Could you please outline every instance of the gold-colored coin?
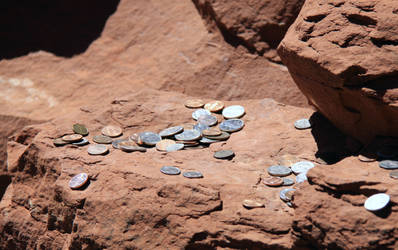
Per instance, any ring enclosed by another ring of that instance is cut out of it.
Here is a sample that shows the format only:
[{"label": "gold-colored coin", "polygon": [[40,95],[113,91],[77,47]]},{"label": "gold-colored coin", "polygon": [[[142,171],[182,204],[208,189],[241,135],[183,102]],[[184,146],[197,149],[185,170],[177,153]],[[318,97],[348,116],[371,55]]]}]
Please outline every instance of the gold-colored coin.
[{"label": "gold-colored coin", "polygon": [[137,144],[133,141],[126,140],[124,141],[119,142],[119,147],[124,146],[137,146]]},{"label": "gold-colored coin", "polygon": [[204,104],[203,100],[199,99],[190,99],[185,102],[185,106],[188,108],[201,108],[203,107],[205,103]]},{"label": "gold-colored coin", "polygon": [[62,141],[63,140],[66,142],[76,142],[80,141],[83,137],[82,135],[78,134],[69,134],[71,135],[66,135],[62,137]]},{"label": "gold-colored coin", "polygon": [[370,156],[369,154],[369,157],[361,154],[359,154],[358,157],[359,160],[363,162],[372,162],[376,161],[376,157],[374,156]]},{"label": "gold-colored coin", "polygon": [[168,139],[164,139],[156,143],[156,149],[159,151],[167,151],[167,146],[174,144],[175,144],[177,143],[173,140]]},{"label": "gold-colored coin", "polygon": [[203,130],[202,133],[203,136],[218,136],[222,134],[222,133],[223,132],[218,129],[205,129],[207,130]]},{"label": "gold-colored coin", "polygon": [[205,104],[204,108],[212,112],[220,112],[224,107],[225,106],[223,102],[219,101],[213,101],[211,102],[210,102],[206,104]]},{"label": "gold-colored coin", "polygon": [[119,127],[110,125],[105,127],[101,131],[103,135],[111,137],[117,137],[121,135],[122,133],[122,129]]},{"label": "gold-colored coin", "polygon": [[300,159],[293,155],[287,154],[283,155],[278,159],[278,164],[280,165],[289,167],[295,163],[300,161]]},{"label": "gold-colored coin", "polygon": [[256,201],[254,200],[249,200],[247,199],[243,201],[242,204],[245,208],[250,209],[255,208],[259,208],[264,207],[264,204]]}]

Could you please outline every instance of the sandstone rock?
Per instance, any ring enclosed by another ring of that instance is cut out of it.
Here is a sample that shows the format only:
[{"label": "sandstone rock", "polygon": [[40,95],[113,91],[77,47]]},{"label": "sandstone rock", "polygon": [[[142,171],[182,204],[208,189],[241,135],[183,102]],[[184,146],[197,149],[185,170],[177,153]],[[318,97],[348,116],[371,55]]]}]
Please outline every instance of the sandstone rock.
[{"label": "sandstone rock", "polygon": [[397,12],[398,6],[397,2],[388,0],[378,1],[359,1],[355,0],[339,1],[322,1],[308,0],[305,4],[295,22],[290,28],[279,47],[278,52],[298,86],[311,103],[341,130],[365,143],[369,142],[377,135],[398,136],[397,84],[398,68],[398,38],[397,34],[398,20]]}]

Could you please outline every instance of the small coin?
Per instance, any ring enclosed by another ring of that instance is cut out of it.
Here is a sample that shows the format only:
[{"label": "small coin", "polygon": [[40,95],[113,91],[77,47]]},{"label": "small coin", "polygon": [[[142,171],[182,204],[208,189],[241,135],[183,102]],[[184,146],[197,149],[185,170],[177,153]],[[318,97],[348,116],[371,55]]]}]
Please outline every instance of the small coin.
[{"label": "small coin", "polygon": [[161,141],[161,139],[160,135],[157,134],[152,132],[144,132],[139,134],[139,140],[141,140],[143,145],[144,144],[150,146],[155,146],[157,142]]},{"label": "small coin", "polygon": [[78,189],[85,185],[87,182],[89,178],[87,173],[80,173],[74,176],[73,176],[69,182],[69,187],[72,189]]},{"label": "small coin", "polygon": [[283,178],[283,184],[281,185],[286,186],[290,186],[294,184],[295,183],[294,180],[293,180],[289,178]]},{"label": "small coin", "polygon": [[248,209],[259,208],[264,207],[264,204],[256,201],[254,200],[245,199],[242,203],[243,207],[247,208]]},{"label": "small coin", "polygon": [[159,151],[167,151],[167,147],[170,145],[175,144],[177,143],[173,140],[165,139],[162,140],[156,143],[156,149]]},{"label": "small coin", "polygon": [[293,155],[287,154],[283,155],[278,159],[278,164],[283,166],[287,166],[289,167],[293,165],[295,163],[300,161],[300,159]]},{"label": "small coin", "polygon": [[377,151],[378,158],[379,157],[383,159],[392,159],[396,157],[397,155],[397,149],[392,147],[385,147]]},{"label": "small coin", "polygon": [[177,144],[172,144],[167,146],[166,149],[167,152],[171,152],[178,151],[184,149],[184,144],[182,143],[175,143]]},{"label": "small coin", "polygon": [[224,103],[220,101],[212,101],[210,102],[205,104],[204,108],[212,112],[220,112],[224,107]]},{"label": "small coin", "polygon": [[197,124],[191,123],[188,123],[180,125],[182,126],[184,130],[191,130],[195,128],[193,127]]},{"label": "small coin", "polygon": [[120,149],[120,143],[125,141],[129,141],[128,139],[125,138],[121,139],[113,140],[112,143],[113,148],[118,149]]},{"label": "small coin", "polygon": [[202,173],[201,173],[197,171],[186,171],[188,172],[184,172],[183,175],[184,177],[189,178],[203,178],[203,177]]},{"label": "small coin", "polygon": [[292,173],[291,169],[285,166],[275,165],[274,166],[270,166],[267,170],[270,175],[273,176],[277,176],[282,177],[290,175]]},{"label": "small coin", "polygon": [[77,142],[72,143],[72,145],[81,146],[83,146],[89,144],[89,141],[85,138],[81,138],[83,139]]},{"label": "small coin", "polygon": [[205,144],[210,144],[218,142],[220,142],[219,140],[215,140],[204,137],[202,137],[199,142]]},{"label": "small coin", "polygon": [[61,138],[57,138],[53,140],[53,144],[56,146],[62,146],[70,143],[65,141]]},{"label": "small coin", "polygon": [[117,137],[121,135],[122,133],[122,128],[121,128],[117,126],[114,126],[110,125],[105,127],[101,131],[103,135],[110,137]]},{"label": "small coin", "polygon": [[139,139],[139,134],[135,133],[133,134],[129,137],[130,140],[135,142],[138,143]]},{"label": "small coin", "polygon": [[172,166],[163,166],[160,170],[163,174],[170,175],[179,175],[181,172],[179,168]]},{"label": "small coin", "polygon": [[214,153],[214,158],[219,159],[229,159],[233,157],[235,155],[233,151],[229,150],[221,150]]},{"label": "small coin", "polygon": [[301,183],[306,181],[308,180],[307,177],[306,173],[308,172],[304,172],[299,174],[296,176],[296,181],[297,183]]},{"label": "small coin", "polygon": [[394,169],[398,169],[398,161],[392,160],[384,160],[380,162],[379,163],[379,167],[386,169],[390,169],[388,170]]},{"label": "small coin", "polygon": [[185,130],[181,133],[176,135],[175,136],[176,139],[182,141],[193,141],[197,140],[201,138],[201,132],[197,130],[193,129],[195,130]]},{"label": "small coin", "polygon": [[364,155],[360,154],[359,156],[358,154],[358,159],[363,162],[372,162],[376,161],[376,157],[368,157]]},{"label": "small coin", "polygon": [[296,175],[301,173],[305,173],[312,168],[316,166],[311,162],[307,161],[299,161],[301,162],[294,163],[291,167],[291,169]]},{"label": "small coin", "polygon": [[129,141],[127,140],[128,141],[123,141],[119,143],[119,147],[122,151],[127,152],[135,152],[137,151],[142,152],[146,152],[146,148],[138,146],[133,141]]},{"label": "small coin", "polygon": [[203,100],[199,99],[190,99],[185,102],[185,106],[188,108],[201,108],[205,105],[204,104]]},{"label": "small coin", "polygon": [[201,115],[198,119],[198,123],[203,124],[209,126],[213,126],[217,124],[218,122],[218,121],[217,117],[210,115]]},{"label": "small coin", "polygon": [[309,120],[307,119],[301,119],[297,120],[294,124],[295,128],[300,130],[307,129],[311,128],[311,124]]},{"label": "small coin", "polygon": [[281,186],[283,183],[284,182],[282,178],[280,177],[266,177],[263,179],[263,183],[268,186],[274,187]]},{"label": "small coin", "polygon": [[291,188],[286,188],[288,189],[284,189],[280,191],[280,199],[286,202],[288,202],[292,200],[293,196],[293,195],[296,190]]},{"label": "small coin", "polygon": [[213,140],[217,140],[221,141],[229,139],[230,135],[230,134],[226,132],[222,132],[221,135],[215,136],[204,136],[207,138]]},{"label": "small coin", "polygon": [[199,145],[199,142],[197,141],[176,141],[177,144],[184,144],[185,147],[195,146]]},{"label": "small coin", "polygon": [[198,123],[194,125],[193,129],[196,130],[200,131],[201,133],[204,129],[205,130],[209,129],[209,126],[201,123]]},{"label": "small coin", "polygon": [[198,120],[199,117],[203,115],[211,115],[210,111],[209,111],[205,109],[199,109],[195,110],[192,114],[192,118],[195,120]]},{"label": "small coin", "polygon": [[390,201],[390,196],[384,193],[380,193],[373,195],[368,198],[367,199],[364,204],[365,209],[366,209],[369,211],[377,211],[382,209],[387,206]]},{"label": "small coin", "polygon": [[211,129],[206,129],[202,131],[202,135],[205,136],[218,136],[222,134],[222,133],[219,129],[213,128]]},{"label": "small coin", "polygon": [[77,142],[82,140],[83,136],[79,134],[69,134],[71,135],[66,135],[62,137],[62,141],[63,140],[66,142]]},{"label": "small coin", "polygon": [[108,150],[107,146],[100,144],[96,144],[94,145],[90,145],[87,149],[88,154],[93,155],[100,155],[105,154],[109,151]]},{"label": "small coin", "polygon": [[103,135],[97,135],[93,137],[93,141],[100,144],[108,144],[112,143],[112,139],[110,137]]},{"label": "small coin", "polygon": [[394,171],[390,172],[390,177],[394,179],[398,179],[398,171]]},{"label": "small coin", "polygon": [[233,106],[229,106],[223,109],[222,114],[226,119],[233,119],[242,117],[245,113],[245,108],[239,105],[231,105]]},{"label": "small coin", "polygon": [[185,129],[181,126],[173,126],[175,127],[170,127],[163,130],[158,134],[162,137],[169,137],[179,133],[183,131]]},{"label": "small coin", "polygon": [[89,134],[88,130],[84,125],[80,124],[74,124],[73,127],[73,131],[77,134],[79,134],[83,136],[87,136]]},{"label": "small coin", "polygon": [[224,121],[219,125],[220,130],[222,131],[231,133],[234,132],[241,130],[244,126],[244,124],[243,120],[237,119],[232,119]]}]

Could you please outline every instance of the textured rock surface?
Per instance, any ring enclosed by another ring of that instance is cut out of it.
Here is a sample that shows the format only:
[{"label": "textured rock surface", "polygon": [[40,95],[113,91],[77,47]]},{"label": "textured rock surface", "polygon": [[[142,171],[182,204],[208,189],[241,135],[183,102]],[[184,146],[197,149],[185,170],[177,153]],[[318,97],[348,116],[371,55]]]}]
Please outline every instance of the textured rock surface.
[{"label": "textured rock surface", "polygon": [[383,135],[398,136],[397,84],[398,78],[398,3],[394,1],[356,1],[352,0],[344,1],[322,1],[308,0],[304,5],[298,17],[279,46],[278,52],[298,86],[307,97],[311,103],[339,128],[348,134],[352,135],[363,142],[369,142],[376,135]]}]

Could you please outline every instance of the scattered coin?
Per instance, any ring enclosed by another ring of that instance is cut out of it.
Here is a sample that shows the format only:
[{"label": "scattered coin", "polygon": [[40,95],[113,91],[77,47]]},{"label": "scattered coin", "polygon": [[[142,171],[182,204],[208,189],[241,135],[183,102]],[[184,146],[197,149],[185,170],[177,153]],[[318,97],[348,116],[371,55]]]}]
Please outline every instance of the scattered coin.
[{"label": "scattered coin", "polygon": [[198,123],[203,124],[209,126],[214,126],[218,121],[217,117],[210,115],[201,115],[198,119]]},{"label": "scattered coin", "polygon": [[72,189],[78,189],[84,186],[87,182],[89,178],[87,173],[80,173],[74,176],[73,176],[69,182],[69,187]]},{"label": "scattered coin", "polygon": [[297,190],[290,188],[286,188],[288,189],[284,189],[280,191],[280,196],[281,200],[286,201],[284,202],[288,202],[292,200],[294,193]]},{"label": "scattered coin", "polygon": [[203,100],[199,99],[190,99],[185,102],[185,106],[188,108],[201,108],[205,105],[204,104]]},{"label": "scattered coin", "polygon": [[87,150],[88,152],[88,154],[93,155],[100,155],[105,154],[109,151],[108,150],[107,146],[100,144],[96,144],[94,145],[90,145]]},{"label": "scattered coin", "polygon": [[121,142],[128,141],[128,139],[124,138],[122,139],[113,140],[112,143],[113,148],[118,149],[120,149],[120,145],[119,145]]},{"label": "scattered coin", "polygon": [[169,137],[179,133],[183,131],[185,129],[181,126],[173,126],[175,127],[170,127],[163,130],[158,134],[162,137]]},{"label": "scattered coin", "polygon": [[182,125],[180,126],[182,126],[184,130],[191,130],[195,128],[193,127],[197,124],[191,123],[187,123]]},{"label": "scattered coin", "polygon": [[66,135],[62,137],[62,140],[66,141],[64,142],[69,142],[69,143],[73,142],[77,142],[81,140],[82,140],[83,136],[79,134],[69,134],[71,135]]},{"label": "scattered coin", "polygon": [[398,171],[394,171],[390,172],[390,177],[394,179],[398,179]]},{"label": "scattered coin", "polygon": [[104,127],[101,132],[102,132],[103,135],[110,137],[117,137],[121,135],[122,133],[122,129],[120,127],[116,126],[109,125],[109,126]]},{"label": "scattered coin", "polygon": [[179,168],[172,166],[163,166],[160,170],[163,174],[170,175],[179,175],[181,172]]},{"label": "scattered coin", "polygon": [[359,156],[358,154],[358,159],[363,162],[372,162],[376,161],[376,157],[368,157],[361,154]]},{"label": "scattered coin", "polygon": [[294,184],[295,183],[294,180],[293,180],[289,178],[283,178],[283,184],[281,185],[286,186],[290,186]]},{"label": "scattered coin", "polygon": [[112,143],[112,139],[110,137],[103,135],[97,135],[93,137],[93,141],[100,144],[108,144]]},{"label": "scattered coin", "polygon": [[220,141],[229,139],[230,135],[230,134],[226,132],[222,132],[221,135],[215,136],[204,136],[207,138],[212,140],[216,140]]},{"label": "scattered coin", "polygon": [[378,157],[382,158],[383,159],[392,159],[396,157],[397,157],[397,149],[392,147],[385,147],[381,149],[377,152]]},{"label": "scattered coin", "polygon": [[277,165],[273,165],[275,166],[270,166],[267,170],[270,175],[273,176],[277,176],[281,177],[290,175],[292,172],[290,168],[283,166]]},{"label": "scattered coin", "polygon": [[203,178],[203,177],[202,173],[195,171],[187,171],[189,172],[184,172],[183,175],[184,177],[189,178]]},{"label": "scattered coin", "polygon": [[167,146],[166,149],[167,152],[171,152],[178,151],[184,149],[184,144],[180,143],[175,143],[177,144],[172,144]]},{"label": "scattered coin", "polygon": [[244,123],[243,120],[237,119],[232,119],[224,121],[219,125],[220,130],[224,131],[225,132],[231,132],[229,133],[235,132],[240,130],[244,127]]},{"label": "scattered coin", "polygon": [[386,169],[398,169],[398,161],[392,160],[384,160],[380,162],[379,163],[379,167]]},{"label": "scattered coin", "polygon": [[264,204],[253,200],[249,200],[247,199],[242,202],[243,207],[247,208],[248,209],[259,208],[264,207]]},{"label": "scattered coin", "polygon": [[148,146],[155,146],[157,142],[161,141],[161,139],[160,135],[157,134],[152,132],[144,132],[139,134],[139,141],[142,141],[142,143]]},{"label": "scattered coin", "polygon": [[293,165],[295,163],[300,161],[300,159],[293,155],[287,154],[283,155],[278,159],[278,164],[283,166],[287,166],[289,167]]},{"label": "scattered coin", "polygon": [[301,161],[296,163],[295,163],[291,166],[291,170],[297,175],[297,174],[304,173],[308,172],[308,170],[316,166],[311,162],[307,161]]},{"label": "scattered coin", "polygon": [[69,143],[65,141],[61,138],[57,138],[53,140],[53,144],[56,146],[62,146],[68,144],[69,144]]},{"label": "scattered coin", "polygon": [[274,177],[270,176],[272,177],[266,177],[263,179],[263,183],[268,186],[274,187],[281,186],[283,183],[284,182],[282,178],[278,177]]},{"label": "scattered coin", "polygon": [[87,136],[89,134],[88,130],[84,125],[80,124],[74,124],[73,127],[73,131],[77,134],[79,134],[83,136]]},{"label": "scattered coin", "polygon": [[301,120],[297,120],[294,124],[295,128],[301,130],[311,128],[311,124],[309,120],[307,119],[299,119]]},{"label": "scattered coin", "polygon": [[205,130],[209,129],[209,126],[201,123],[198,123],[194,125],[193,129],[196,130],[200,131],[201,133],[204,129]]},{"label": "scattered coin", "polygon": [[89,144],[89,141],[85,138],[81,138],[83,139],[77,142],[72,143],[72,145],[81,146],[83,146]]},{"label": "scattered coin", "polygon": [[204,137],[202,137],[199,142],[205,144],[209,144],[219,142],[219,140],[215,140]]},{"label": "scattered coin", "polygon": [[211,115],[210,111],[209,111],[205,109],[199,109],[195,110],[192,114],[192,118],[195,120],[198,120],[199,117],[203,115]]},{"label": "scattered coin", "polygon": [[390,196],[384,193],[380,193],[373,195],[368,198],[367,199],[364,204],[365,209],[369,210],[370,211],[377,211],[382,209],[387,206],[390,201]]},{"label": "scattered coin", "polygon": [[213,129],[206,129],[202,131],[202,135],[205,136],[218,136],[222,134],[223,133],[219,130],[215,128],[211,128]]},{"label": "scattered coin", "polygon": [[147,151],[146,148],[135,145],[135,142],[131,141],[124,141],[119,143],[119,147],[122,151],[127,152],[145,152]]},{"label": "scattered coin", "polygon": [[308,180],[306,174],[308,172],[304,172],[299,174],[296,176],[296,183],[300,183],[304,182]]},{"label": "scattered coin", "polygon": [[197,140],[201,138],[201,132],[197,130],[184,130],[182,133],[175,135],[175,137],[177,140],[186,141],[193,141]]},{"label": "scattered coin", "polygon": [[139,134],[135,133],[129,137],[130,140],[135,142],[138,143],[139,139]]},{"label": "scattered coin", "polygon": [[156,149],[159,151],[167,151],[167,147],[170,145],[175,144],[177,143],[173,140],[165,139],[162,140],[156,143]]},{"label": "scattered coin", "polygon": [[226,119],[233,119],[242,117],[245,113],[245,108],[239,105],[231,105],[233,106],[229,106],[223,109],[222,114]]},{"label": "scattered coin", "polygon": [[212,112],[220,112],[224,107],[224,103],[220,101],[214,101],[210,102],[206,104],[205,104],[204,108]]},{"label": "scattered coin", "polygon": [[220,150],[222,151],[218,151],[214,153],[214,158],[219,159],[229,159],[233,157],[235,155],[233,151],[229,150]]}]

